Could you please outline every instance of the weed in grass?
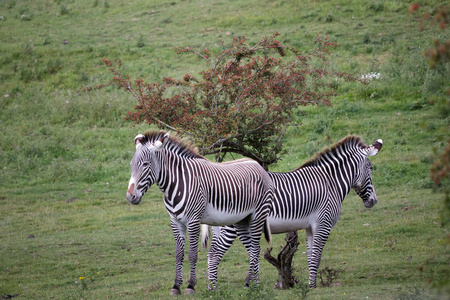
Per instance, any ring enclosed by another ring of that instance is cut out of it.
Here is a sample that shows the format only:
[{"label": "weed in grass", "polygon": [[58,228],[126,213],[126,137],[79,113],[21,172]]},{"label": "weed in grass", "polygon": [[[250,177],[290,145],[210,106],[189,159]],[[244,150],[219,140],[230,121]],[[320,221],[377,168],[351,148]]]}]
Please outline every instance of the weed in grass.
[{"label": "weed in grass", "polygon": [[[301,299],[307,299],[308,294],[311,292],[311,288],[309,286],[308,279],[300,279],[299,282],[296,283],[293,290],[295,295],[299,297]],[[308,274],[308,272],[305,273]]]},{"label": "weed in grass", "polygon": [[68,7],[64,4],[62,4],[60,10],[60,15],[68,15],[70,12]]},{"label": "weed in grass", "polygon": [[20,18],[21,21],[31,21],[33,19],[33,15],[31,14],[25,14],[25,13],[21,15]]},{"label": "weed in grass", "polygon": [[143,35],[140,35],[140,36],[136,44],[136,47],[141,48],[145,46],[145,42],[144,41]]},{"label": "weed in grass", "polygon": [[364,32],[363,39],[363,44],[369,44],[371,42],[370,35],[367,31],[365,34]]},{"label": "weed in grass", "polygon": [[338,279],[343,272],[343,270],[341,269],[329,266],[324,267],[319,270],[317,275],[320,282],[321,286],[325,287],[329,287],[336,283],[335,281]]},{"label": "weed in grass", "polygon": [[261,284],[256,284],[256,283],[252,281],[249,286],[244,289],[242,294],[240,296],[247,299],[263,299],[270,300],[274,298],[274,293],[273,288],[269,286],[266,283],[265,285]]},{"label": "weed in grass", "polygon": [[201,299],[221,299],[219,300],[234,299],[235,297],[235,292],[237,291],[234,291],[227,287],[222,286],[221,284],[217,283],[215,289],[213,290],[207,289],[198,291],[197,289],[196,293],[196,297],[200,298]]},{"label": "weed in grass", "polygon": [[380,1],[375,1],[377,2],[373,2],[369,5],[369,9],[374,11],[375,12],[382,12],[384,9],[384,3]]}]

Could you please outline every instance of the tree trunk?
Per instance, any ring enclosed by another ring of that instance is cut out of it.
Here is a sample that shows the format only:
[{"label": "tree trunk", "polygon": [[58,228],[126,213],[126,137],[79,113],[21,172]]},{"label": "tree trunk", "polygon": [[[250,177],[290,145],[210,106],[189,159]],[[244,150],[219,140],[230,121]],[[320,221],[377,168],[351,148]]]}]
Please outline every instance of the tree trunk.
[{"label": "tree trunk", "polygon": [[286,244],[275,259],[270,253],[273,248],[267,249],[264,254],[264,258],[270,263],[277,268],[279,274],[279,278],[275,285],[276,289],[288,289],[294,287],[295,284],[300,281],[293,275],[292,260],[297,249],[299,244],[298,239],[297,231],[286,234]]}]

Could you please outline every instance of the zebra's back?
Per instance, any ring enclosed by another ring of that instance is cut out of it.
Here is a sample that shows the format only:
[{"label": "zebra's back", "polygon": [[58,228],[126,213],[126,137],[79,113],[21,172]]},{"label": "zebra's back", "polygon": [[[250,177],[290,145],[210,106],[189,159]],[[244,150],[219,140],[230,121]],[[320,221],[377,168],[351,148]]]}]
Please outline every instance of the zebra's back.
[{"label": "zebra's back", "polygon": [[[228,225],[235,224],[254,212],[261,205],[261,201],[265,201],[273,199],[266,194],[272,193],[273,187],[272,181],[265,170],[255,161],[244,159],[227,163],[212,163],[208,161],[204,161],[196,162],[196,165],[186,166],[184,171],[189,173],[192,179],[191,183],[185,187],[189,189],[184,197],[194,196],[193,198],[201,197],[205,203],[205,210],[201,219],[202,223],[213,225]],[[270,202],[263,205],[270,210]]]}]

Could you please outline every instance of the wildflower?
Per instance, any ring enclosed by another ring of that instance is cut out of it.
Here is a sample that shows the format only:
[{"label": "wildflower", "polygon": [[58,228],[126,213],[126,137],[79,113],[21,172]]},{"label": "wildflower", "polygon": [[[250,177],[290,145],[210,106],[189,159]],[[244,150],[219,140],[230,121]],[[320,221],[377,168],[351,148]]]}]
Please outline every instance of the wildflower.
[{"label": "wildflower", "polygon": [[86,277],[79,277],[80,280],[86,279]]}]

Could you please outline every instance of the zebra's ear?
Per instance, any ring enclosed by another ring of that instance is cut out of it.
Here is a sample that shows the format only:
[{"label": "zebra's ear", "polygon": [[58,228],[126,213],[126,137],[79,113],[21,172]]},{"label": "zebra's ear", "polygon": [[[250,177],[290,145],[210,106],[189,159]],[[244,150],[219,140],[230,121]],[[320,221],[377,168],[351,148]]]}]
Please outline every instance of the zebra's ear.
[{"label": "zebra's ear", "polygon": [[136,149],[140,148],[142,145],[144,139],[144,135],[143,134],[139,134],[135,137],[134,141],[136,145]]},{"label": "zebra's ear", "polygon": [[368,150],[368,156],[374,156],[381,150],[383,142],[381,139],[379,139],[372,144],[372,145],[367,148]]},{"label": "zebra's ear", "polygon": [[162,143],[164,144],[169,140],[170,132],[171,131],[168,132],[164,135],[162,139]]},{"label": "zebra's ear", "polygon": [[166,133],[163,137],[158,140],[154,142],[153,147],[154,147],[153,150],[158,150],[168,141],[169,137],[169,133],[170,132]]}]

